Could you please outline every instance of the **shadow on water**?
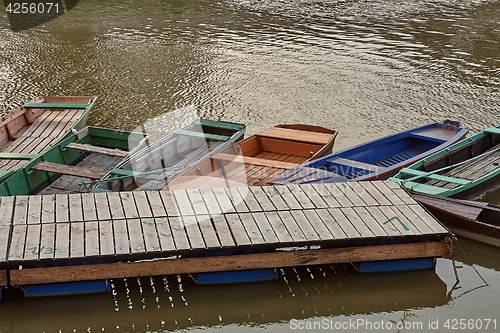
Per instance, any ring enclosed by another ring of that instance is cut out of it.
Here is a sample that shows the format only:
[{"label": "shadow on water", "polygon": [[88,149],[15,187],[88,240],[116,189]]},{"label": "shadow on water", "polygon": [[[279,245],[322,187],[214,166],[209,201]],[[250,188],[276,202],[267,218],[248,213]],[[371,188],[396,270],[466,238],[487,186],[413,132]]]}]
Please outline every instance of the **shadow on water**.
[{"label": "shadow on water", "polygon": [[7,16],[9,20],[12,31],[17,32],[30,29],[49,22],[65,14],[72,9],[78,4],[79,0],[63,0],[48,2],[35,1],[31,0],[21,2],[10,0],[4,0]]},{"label": "shadow on water", "polygon": [[446,304],[450,301],[445,283],[432,271],[425,271],[404,273],[363,275],[356,273],[352,267],[342,265],[281,269],[278,281],[239,285],[198,285],[188,276],[179,276],[118,280],[112,282],[112,293],[106,295],[45,299],[26,299],[12,296],[0,305],[2,316],[0,320],[0,332],[35,332],[55,332],[140,331],[171,330],[198,327],[214,327],[232,325],[256,326],[317,317],[330,317],[400,311],[411,309],[432,308]]}]

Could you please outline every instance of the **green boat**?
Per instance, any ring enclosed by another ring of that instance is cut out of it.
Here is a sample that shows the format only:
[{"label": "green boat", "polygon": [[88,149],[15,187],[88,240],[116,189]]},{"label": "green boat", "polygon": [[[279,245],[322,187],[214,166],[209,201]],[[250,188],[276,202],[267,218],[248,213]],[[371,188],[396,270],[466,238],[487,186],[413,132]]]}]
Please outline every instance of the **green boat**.
[{"label": "green boat", "polygon": [[475,200],[500,187],[500,126],[485,129],[480,133],[465,139],[418,162],[400,171],[391,179],[400,184],[405,188],[416,192],[461,199]]},{"label": "green boat", "polygon": [[12,174],[0,184],[0,196],[6,196],[36,194],[49,194],[87,192],[92,188],[86,184],[101,178],[117,165],[132,152],[145,146],[148,137],[144,134],[97,127],[86,127],[78,132],[70,135],[43,153],[33,158]]},{"label": "green boat", "polygon": [[113,169],[94,185],[92,192],[142,190],[158,190],[163,188],[172,180],[201,161],[205,160],[227,148],[243,138],[246,128],[243,124],[205,119],[197,119],[186,126],[171,133],[139,150],[122,161],[117,167]]},{"label": "green boat", "polygon": [[79,130],[85,126],[88,115],[97,98],[93,96],[39,96],[1,118],[0,123],[0,182],[19,169],[29,161],[72,134],[72,130]]}]

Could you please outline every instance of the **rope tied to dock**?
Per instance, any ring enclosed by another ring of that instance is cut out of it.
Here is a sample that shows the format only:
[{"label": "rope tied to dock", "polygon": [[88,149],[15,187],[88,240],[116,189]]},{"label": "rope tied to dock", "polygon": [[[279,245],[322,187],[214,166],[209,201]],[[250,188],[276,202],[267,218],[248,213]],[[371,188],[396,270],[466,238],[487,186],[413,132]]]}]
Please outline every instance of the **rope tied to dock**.
[{"label": "rope tied to dock", "polygon": [[453,246],[453,241],[452,237],[448,236],[446,236],[444,240],[444,241],[446,245],[448,254],[450,257],[454,271],[455,277],[456,277],[456,281],[455,285],[457,285],[459,282],[459,278],[457,269],[459,268],[463,268],[463,266],[458,266],[456,263],[454,256],[455,254]]}]

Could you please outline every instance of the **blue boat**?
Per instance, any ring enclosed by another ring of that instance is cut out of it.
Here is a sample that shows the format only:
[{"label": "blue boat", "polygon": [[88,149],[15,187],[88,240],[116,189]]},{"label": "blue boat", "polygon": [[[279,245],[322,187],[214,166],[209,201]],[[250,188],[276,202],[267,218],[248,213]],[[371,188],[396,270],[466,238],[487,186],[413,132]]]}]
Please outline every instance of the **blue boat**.
[{"label": "blue boat", "polygon": [[401,169],[414,163],[463,139],[469,130],[461,127],[459,123],[447,120],[442,123],[433,123],[374,140],[300,165],[288,170],[268,181],[268,185],[296,183],[363,181],[368,180],[385,179],[393,175]]}]

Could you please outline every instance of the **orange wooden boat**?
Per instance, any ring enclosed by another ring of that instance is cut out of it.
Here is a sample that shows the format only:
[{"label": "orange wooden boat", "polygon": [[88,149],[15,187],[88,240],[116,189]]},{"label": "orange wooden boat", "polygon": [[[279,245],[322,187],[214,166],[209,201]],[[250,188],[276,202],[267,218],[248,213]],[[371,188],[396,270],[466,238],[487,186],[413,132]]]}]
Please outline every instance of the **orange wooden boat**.
[{"label": "orange wooden boat", "polygon": [[243,140],[227,149],[198,164],[170,182],[166,189],[176,189],[224,187],[265,185],[266,181],[288,169],[294,167],[307,161],[331,153],[334,142],[338,132],[323,127],[303,124],[289,124],[272,127]]}]

